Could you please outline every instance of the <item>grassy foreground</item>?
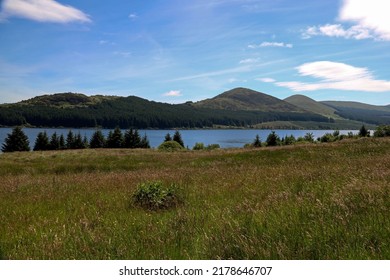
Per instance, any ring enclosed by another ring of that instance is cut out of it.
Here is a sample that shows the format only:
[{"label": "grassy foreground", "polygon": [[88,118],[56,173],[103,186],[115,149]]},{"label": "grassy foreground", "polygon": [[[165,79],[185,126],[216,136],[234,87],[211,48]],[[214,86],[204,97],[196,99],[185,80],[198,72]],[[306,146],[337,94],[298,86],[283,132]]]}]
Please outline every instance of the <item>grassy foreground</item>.
[{"label": "grassy foreground", "polygon": [[[318,144],[270,148],[203,151],[184,151],[169,153],[150,150],[94,150],[14,153],[0,155],[0,259],[390,259],[390,139],[365,139]],[[131,197],[139,183],[158,180],[179,185],[184,203],[171,210],[149,211],[133,206]]]}]

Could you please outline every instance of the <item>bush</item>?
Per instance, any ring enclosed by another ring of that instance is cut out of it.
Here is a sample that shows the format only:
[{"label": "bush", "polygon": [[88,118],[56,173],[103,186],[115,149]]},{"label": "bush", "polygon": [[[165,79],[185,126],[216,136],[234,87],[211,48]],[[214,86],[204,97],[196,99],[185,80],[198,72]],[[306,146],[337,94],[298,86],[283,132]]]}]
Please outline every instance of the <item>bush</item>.
[{"label": "bush", "polygon": [[209,150],[213,150],[221,148],[220,147],[220,145],[218,144],[211,144],[207,146],[206,149]]},{"label": "bush", "polygon": [[170,151],[168,152],[176,151],[184,149],[178,142],[174,141],[166,141],[168,142],[163,142],[158,148],[158,150],[163,151]]},{"label": "bush", "polygon": [[175,184],[171,184],[166,187],[161,181],[152,182],[142,183],[138,185],[136,190],[133,195],[133,203],[137,206],[141,207],[145,209],[154,211],[164,209],[174,208],[175,207],[182,202],[182,200],[179,195],[179,189]]},{"label": "bush", "polygon": [[197,142],[197,144],[196,142],[193,148],[193,150],[201,150],[205,149],[205,147],[203,143],[201,143]]}]

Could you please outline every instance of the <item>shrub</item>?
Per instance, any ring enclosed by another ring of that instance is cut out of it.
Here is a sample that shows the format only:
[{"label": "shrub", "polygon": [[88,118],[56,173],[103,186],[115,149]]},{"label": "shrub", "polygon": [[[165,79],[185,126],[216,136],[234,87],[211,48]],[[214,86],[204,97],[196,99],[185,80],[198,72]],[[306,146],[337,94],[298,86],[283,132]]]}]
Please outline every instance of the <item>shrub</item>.
[{"label": "shrub", "polygon": [[175,184],[171,184],[166,187],[160,180],[155,182],[150,182],[142,183],[138,185],[136,190],[133,195],[133,203],[137,206],[141,207],[145,209],[154,211],[164,209],[174,208],[175,207],[182,202],[182,200],[179,195],[179,189]]},{"label": "shrub", "polygon": [[213,150],[221,148],[220,147],[220,145],[218,144],[211,144],[207,146],[206,149],[209,150]]},{"label": "shrub", "polygon": [[201,150],[205,149],[205,147],[203,143],[201,143],[197,142],[197,144],[196,142],[193,148],[193,150]]},{"label": "shrub", "polygon": [[184,149],[178,142],[174,141],[166,141],[168,142],[163,142],[158,148],[158,150],[163,151],[170,151],[168,152],[175,151]]}]

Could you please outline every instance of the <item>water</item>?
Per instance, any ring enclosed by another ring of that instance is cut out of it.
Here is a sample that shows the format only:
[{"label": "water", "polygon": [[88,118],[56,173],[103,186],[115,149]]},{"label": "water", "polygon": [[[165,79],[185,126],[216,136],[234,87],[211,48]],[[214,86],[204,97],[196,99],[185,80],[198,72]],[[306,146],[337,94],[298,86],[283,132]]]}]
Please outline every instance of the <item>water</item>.
[{"label": "water", "polygon": [[[268,135],[272,130],[239,129],[224,129],[214,130],[210,130],[180,130],[185,146],[192,148],[197,142],[201,142],[206,145],[213,144],[219,144],[221,148],[227,148],[242,147],[248,143],[252,143],[258,133],[262,141],[265,141]],[[49,137],[55,132],[59,135],[63,134],[65,138],[70,129],[56,128],[24,128],[23,131],[28,136],[30,143],[30,147],[33,148],[37,136],[39,132],[46,131]],[[169,133],[173,136],[175,130],[139,130],[141,136],[146,134],[149,140],[151,147],[155,148],[163,142],[166,134]],[[297,138],[298,137],[303,136],[307,133],[313,133],[315,139],[327,133],[333,133],[335,130],[274,130],[279,137],[284,137],[287,135],[292,135]],[[96,129],[71,129],[74,134],[80,133],[82,137],[86,136],[89,140]],[[12,128],[0,128],[0,147],[3,143],[8,134],[12,132]],[[347,134],[348,132],[359,133],[355,130],[340,130],[340,134]],[[110,130],[108,129],[103,129],[102,131],[105,136],[107,136]]]}]

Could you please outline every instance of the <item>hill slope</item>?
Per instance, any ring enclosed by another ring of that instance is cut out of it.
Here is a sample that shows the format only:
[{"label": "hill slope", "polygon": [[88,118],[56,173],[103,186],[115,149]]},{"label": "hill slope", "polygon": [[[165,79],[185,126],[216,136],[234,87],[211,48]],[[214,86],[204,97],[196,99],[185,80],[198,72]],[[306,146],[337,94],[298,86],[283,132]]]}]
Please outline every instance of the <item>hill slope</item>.
[{"label": "hill slope", "polygon": [[296,106],[308,111],[322,115],[326,117],[332,118],[335,119],[343,119],[335,113],[336,109],[316,101],[310,98],[303,95],[293,95],[283,100],[285,101]]},{"label": "hill slope", "polygon": [[236,88],[225,92],[213,98],[201,101],[194,104],[195,107],[204,108],[218,109],[231,110],[237,111],[238,110],[251,110],[267,112],[302,112],[306,111],[302,109],[289,103],[269,95],[249,89],[245,88]]},{"label": "hill slope", "polygon": [[383,124],[390,124],[390,106],[377,106],[356,102],[334,101],[324,101],[320,103],[335,109],[337,114],[342,117],[348,119],[370,123],[378,125]]},{"label": "hill slope", "polygon": [[263,122],[284,121],[302,121],[327,122],[328,119],[316,114],[304,111],[288,103],[264,94],[245,89],[241,89],[219,95],[216,100],[222,99],[232,105],[237,103],[237,107],[219,106],[202,106],[200,102],[196,104],[188,103],[175,105],[151,101],[136,96],[120,97],[95,96],[89,97],[82,94],[67,93],[41,96],[14,104],[0,105],[0,125],[5,126],[24,125],[50,127],[94,127],[98,126],[110,128],[117,126],[124,128],[132,127],[141,128],[158,128],[162,129],[179,127],[190,128],[197,128],[221,126],[226,127],[253,127]]}]

